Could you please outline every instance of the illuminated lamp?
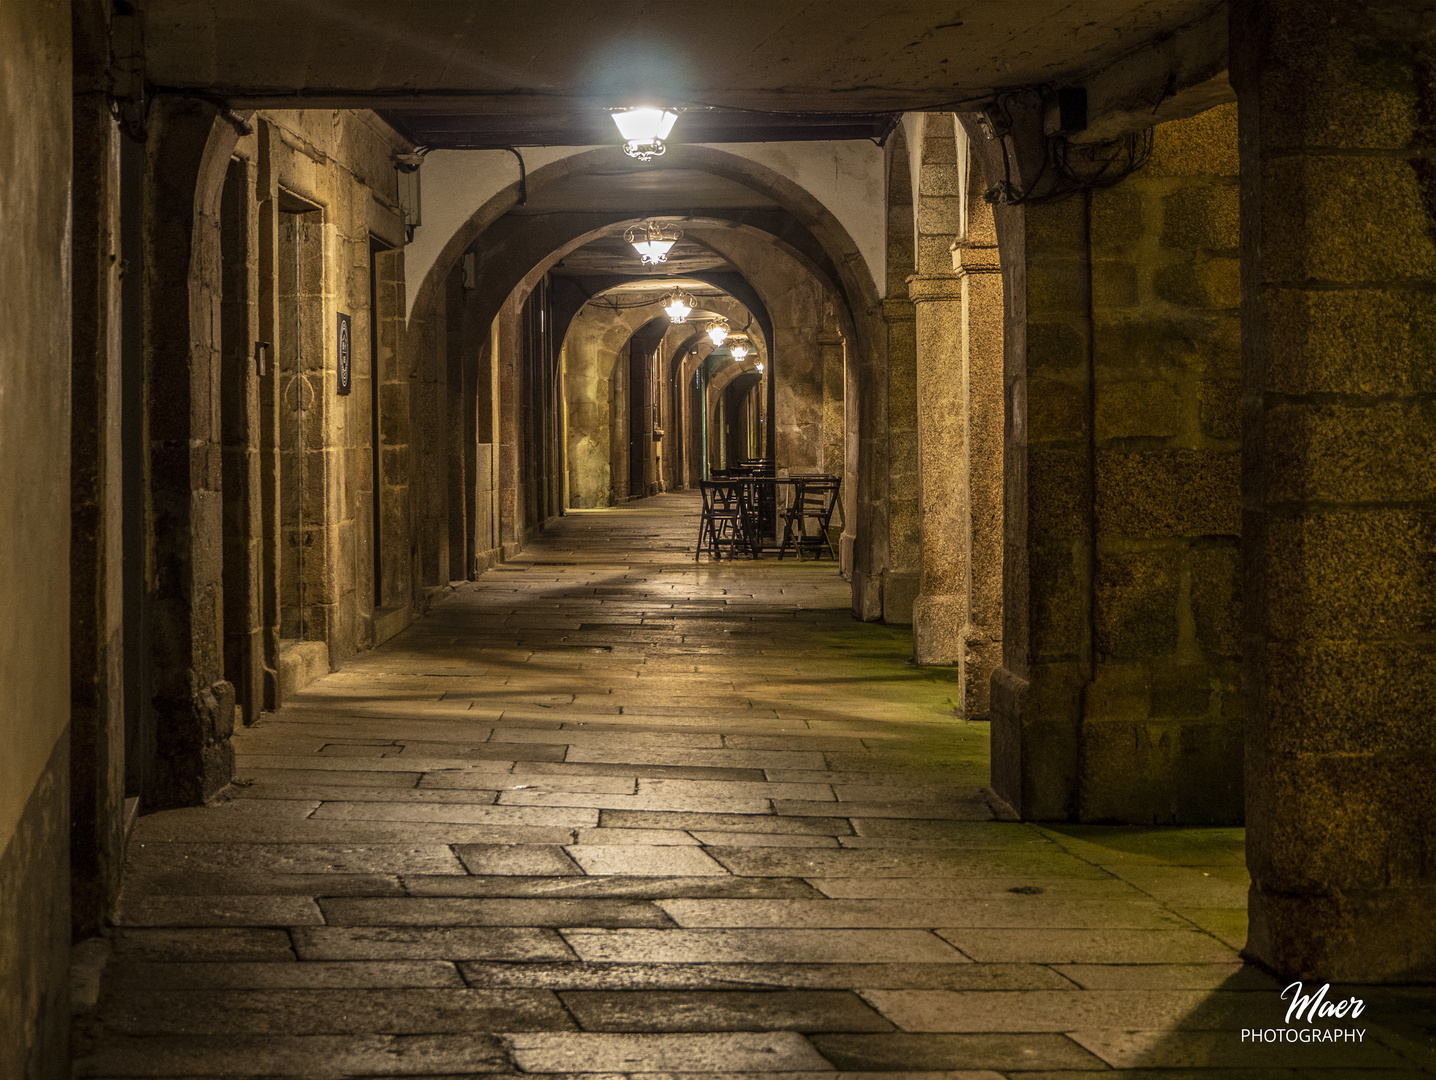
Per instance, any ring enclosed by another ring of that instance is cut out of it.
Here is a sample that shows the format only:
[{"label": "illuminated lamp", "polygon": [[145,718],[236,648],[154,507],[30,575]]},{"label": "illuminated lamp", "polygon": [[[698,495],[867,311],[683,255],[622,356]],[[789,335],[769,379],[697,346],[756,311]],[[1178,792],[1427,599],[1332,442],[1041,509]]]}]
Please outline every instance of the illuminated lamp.
[{"label": "illuminated lamp", "polygon": [[673,109],[649,107],[611,109],[610,113],[624,140],[624,152],[634,159],[645,162],[664,154],[666,149],[663,140],[668,137],[677,119],[677,111]]},{"label": "illuminated lamp", "polygon": [[680,290],[676,290],[667,297],[663,309],[669,317],[672,324],[683,324],[693,309],[692,298]]},{"label": "illuminated lamp", "polygon": [[669,252],[673,246],[682,236],[682,231],[677,228],[650,221],[631,226],[624,234],[624,240],[633,246],[644,265],[654,265],[666,261]]},{"label": "illuminated lamp", "polygon": [[729,327],[726,320],[721,318],[713,321],[707,326],[705,332],[715,348],[721,346],[727,338],[729,333]]}]

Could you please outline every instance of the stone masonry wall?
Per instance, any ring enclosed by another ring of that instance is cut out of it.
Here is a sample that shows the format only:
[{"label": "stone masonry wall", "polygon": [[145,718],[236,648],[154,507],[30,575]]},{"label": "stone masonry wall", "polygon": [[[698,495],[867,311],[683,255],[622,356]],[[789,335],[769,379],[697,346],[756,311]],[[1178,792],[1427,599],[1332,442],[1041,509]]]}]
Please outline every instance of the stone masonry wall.
[{"label": "stone masonry wall", "polygon": [[1241,715],[1237,547],[1240,534],[1235,116],[1230,106],[1154,128],[1151,162],[1114,188],[1051,203],[997,208],[1008,305],[1003,666],[993,679],[993,786],[1026,818],[1135,823],[1227,824],[1241,820]]},{"label": "stone masonry wall", "polygon": [[1236,106],[1230,103],[1196,117],[1155,127],[1150,164],[1117,187],[1092,194],[1090,228],[1097,546],[1094,591],[1095,676],[1084,709],[1081,751],[1086,768],[1079,812],[1084,819],[1141,822],[1229,823],[1241,820],[1241,716],[1239,564],[1240,368]]},{"label": "stone masonry wall", "polygon": [[70,478],[69,473],[71,69],[70,5],[60,0],[0,4],[0,215],[7,241],[0,251],[0,517],[6,527],[0,536],[0,701],[0,882],[0,1077],[30,1080],[68,1076],[66,1044],[69,923],[68,842],[69,603]]}]

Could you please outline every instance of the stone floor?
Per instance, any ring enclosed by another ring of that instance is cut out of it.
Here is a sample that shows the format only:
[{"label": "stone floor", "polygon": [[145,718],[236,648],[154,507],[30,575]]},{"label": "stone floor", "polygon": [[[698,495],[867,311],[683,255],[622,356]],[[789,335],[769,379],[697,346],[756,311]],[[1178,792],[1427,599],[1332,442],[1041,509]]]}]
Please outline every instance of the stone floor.
[{"label": "stone floor", "polygon": [[996,820],[986,800],[987,727],[956,719],[945,673],[911,667],[906,632],[853,621],[832,562],[693,563],[696,500],[668,495],[619,510],[573,513],[518,559],[450,592],[412,629],[312,686],[299,700],[240,735],[234,796],[216,806],[146,815],[134,832],[122,911],[97,1006],[77,1024],[78,1077],[111,1077],[628,1076],[1070,1078],[1122,1068],[1142,1077],[1430,1076],[1430,990],[1390,991],[1359,1020],[1322,1023],[1366,1031],[1361,1043],[1243,1044],[1242,1027],[1284,1028],[1277,983],[1240,963],[1246,882],[1240,830],[1048,828]]}]

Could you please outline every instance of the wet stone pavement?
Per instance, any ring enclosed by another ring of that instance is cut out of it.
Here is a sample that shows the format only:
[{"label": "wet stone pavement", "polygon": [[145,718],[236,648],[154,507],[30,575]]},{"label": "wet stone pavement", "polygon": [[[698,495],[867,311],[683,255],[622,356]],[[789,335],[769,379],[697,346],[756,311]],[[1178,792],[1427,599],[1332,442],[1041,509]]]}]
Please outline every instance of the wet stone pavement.
[{"label": "wet stone pavement", "polygon": [[1386,991],[1379,1016],[1369,1003],[1359,1045],[1243,1044],[1240,1028],[1283,1026],[1277,983],[1240,962],[1246,889],[1241,830],[1056,829],[997,820],[986,799],[988,727],[954,718],[948,673],[912,667],[908,633],[851,619],[847,587],[830,562],[693,563],[697,499],[671,494],[614,510],[573,513],[513,561],[451,591],[408,631],[313,685],[293,703],[236,736],[237,783],[220,804],[142,816],[131,843],[124,897],[97,1003],[77,1019],[77,1077],[116,1077],[663,1076],[1069,1078],[1121,1069],[1142,1077],[1428,1076],[1430,990]]}]

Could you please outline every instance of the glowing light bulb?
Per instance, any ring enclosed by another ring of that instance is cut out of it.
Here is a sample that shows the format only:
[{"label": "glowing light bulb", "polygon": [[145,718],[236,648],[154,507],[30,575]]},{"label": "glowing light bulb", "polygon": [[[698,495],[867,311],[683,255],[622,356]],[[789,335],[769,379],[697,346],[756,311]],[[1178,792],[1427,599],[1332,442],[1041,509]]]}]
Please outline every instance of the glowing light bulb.
[{"label": "glowing light bulb", "polygon": [[666,261],[667,255],[675,243],[671,240],[646,240],[637,242],[632,245],[640,256],[643,265],[652,265]]},{"label": "glowing light bulb", "polygon": [[640,161],[648,161],[665,153],[666,149],[663,140],[668,137],[677,119],[677,112],[671,109],[648,107],[634,107],[611,110],[611,116],[625,141],[623,149],[627,155]]},{"label": "glowing light bulb", "polygon": [[760,375],[765,371],[765,365],[760,362],[755,365],[755,369]]},{"label": "glowing light bulb", "polygon": [[726,322],[716,321],[707,326],[706,333],[715,348],[721,346],[728,336],[729,330]]},{"label": "glowing light bulb", "polygon": [[677,228],[650,221],[631,226],[624,233],[625,242],[631,244],[639,255],[643,265],[655,265],[666,261],[668,254],[674,245],[682,236],[682,231]]},{"label": "glowing light bulb", "polygon": [[730,347],[730,354],[735,361],[742,362],[749,355],[750,351],[747,346],[740,342]]},{"label": "glowing light bulb", "polygon": [[683,324],[692,310],[692,305],[686,295],[680,291],[676,291],[667,298],[664,310],[669,317],[672,324]]}]

